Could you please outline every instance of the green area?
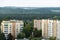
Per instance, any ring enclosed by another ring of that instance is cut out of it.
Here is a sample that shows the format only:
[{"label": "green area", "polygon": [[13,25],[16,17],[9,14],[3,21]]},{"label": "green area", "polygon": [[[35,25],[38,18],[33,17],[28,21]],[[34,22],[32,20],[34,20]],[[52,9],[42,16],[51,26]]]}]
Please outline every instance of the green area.
[{"label": "green area", "polygon": [[52,18],[56,19],[60,19],[60,16],[55,16]]},{"label": "green area", "polygon": [[4,33],[1,33],[0,31],[0,40],[6,40]]},{"label": "green area", "polygon": [[19,33],[17,36],[17,39],[23,39],[25,37],[25,33],[21,33],[23,32]]},{"label": "green area", "polygon": [[14,40],[15,39],[10,32],[8,35],[8,39],[6,40]]},{"label": "green area", "polygon": [[47,40],[56,40],[56,37],[51,37]]},{"label": "green area", "polygon": [[[60,10],[60,7],[57,8],[53,7],[55,8],[51,7],[47,8],[42,8],[30,7],[26,7],[26,8],[28,8],[29,9],[24,9],[25,7],[21,7],[20,8],[18,7],[0,7],[0,23],[1,21],[1,20],[5,20],[16,19],[20,19],[25,21],[28,20],[39,19],[43,19],[41,18],[46,19],[48,18],[55,19],[53,18],[60,19],[60,12],[54,12],[50,10]],[[58,17],[55,17],[56,16]]]},{"label": "green area", "polygon": [[30,40],[41,40],[41,38],[33,38]]}]

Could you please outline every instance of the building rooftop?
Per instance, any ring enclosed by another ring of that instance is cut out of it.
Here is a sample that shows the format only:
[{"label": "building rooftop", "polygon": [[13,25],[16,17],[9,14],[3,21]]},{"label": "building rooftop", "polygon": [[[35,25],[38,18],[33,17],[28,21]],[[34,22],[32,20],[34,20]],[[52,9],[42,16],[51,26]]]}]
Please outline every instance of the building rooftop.
[{"label": "building rooftop", "polygon": [[21,22],[22,24],[23,20],[9,20],[7,21],[3,20],[2,23],[7,22],[7,23],[18,22],[20,23]]}]

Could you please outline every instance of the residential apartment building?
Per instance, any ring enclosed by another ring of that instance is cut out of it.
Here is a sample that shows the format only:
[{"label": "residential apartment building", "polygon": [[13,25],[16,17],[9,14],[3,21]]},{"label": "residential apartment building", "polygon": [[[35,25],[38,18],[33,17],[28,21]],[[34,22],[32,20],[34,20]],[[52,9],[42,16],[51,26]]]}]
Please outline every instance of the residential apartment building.
[{"label": "residential apartment building", "polygon": [[42,19],[42,37],[47,37],[48,31],[47,32],[48,28],[48,20],[46,19]]},{"label": "residential apartment building", "polygon": [[38,30],[42,29],[42,20],[39,20],[35,19],[34,22],[34,28],[37,28]]},{"label": "residential apartment building", "polygon": [[56,37],[60,40],[60,20],[57,20],[57,26],[56,33]]},{"label": "residential apartment building", "polygon": [[[47,38],[53,37],[57,37],[57,27],[58,29],[57,24],[57,20],[49,19],[45,19],[44,18],[45,25],[48,24],[46,25],[48,26],[44,26],[42,23],[43,27],[42,25],[42,37]],[[45,20],[46,20],[48,21],[45,22]],[[43,20],[42,21],[43,23]]]},{"label": "residential apartment building", "polygon": [[17,37],[17,34],[21,32],[24,26],[24,24],[22,20],[11,20],[7,21],[2,21],[1,26],[1,30],[5,35],[6,39],[8,37],[6,36],[10,33],[15,37]]},{"label": "residential apartment building", "polygon": [[[34,20],[34,28],[37,28],[38,30],[42,29],[42,37],[44,38],[55,37],[59,39],[60,39],[60,20],[55,19],[57,20],[51,19],[43,19],[39,20]],[[41,23],[40,24],[40,22],[41,22]]]}]

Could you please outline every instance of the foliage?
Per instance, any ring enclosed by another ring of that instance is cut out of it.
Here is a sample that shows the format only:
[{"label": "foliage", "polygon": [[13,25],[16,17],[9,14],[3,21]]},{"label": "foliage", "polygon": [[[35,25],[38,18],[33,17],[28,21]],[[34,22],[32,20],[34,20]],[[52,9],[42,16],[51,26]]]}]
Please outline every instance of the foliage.
[{"label": "foliage", "polygon": [[0,40],[6,40],[4,33],[0,33]]},{"label": "foliage", "polygon": [[11,33],[8,34],[8,39],[6,40],[13,40],[13,35],[12,37]]},{"label": "foliage", "polygon": [[54,16],[53,19],[60,19],[60,16]]},{"label": "foliage", "polygon": [[[29,20],[37,19],[41,19],[44,18],[42,19],[53,18],[53,20],[55,15],[55,19],[56,18],[60,19],[60,12],[52,12],[51,10],[55,9],[53,10],[58,9],[60,10],[60,8],[38,8],[31,10],[30,11],[30,7],[27,11],[27,9],[20,8],[10,7],[0,7],[0,20],[4,20],[2,19],[8,20],[9,18],[12,19],[16,19]],[[5,18],[6,16],[7,18],[8,19]],[[8,16],[10,17],[7,17]]]},{"label": "foliage", "polygon": [[38,30],[36,29],[33,31],[34,37],[42,37],[42,30]]},{"label": "foliage", "polygon": [[2,19],[5,20],[9,20],[10,18],[10,16],[6,16]]},{"label": "foliage", "polygon": [[29,24],[31,23],[25,23],[25,27],[23,29],[23,33],[25,33],[26,37],[25,35],[26,38],[30,37],[31,33],[32,35],[33,27]]},{"label": "foliage", "polygon": [[56,37],[50,37],[49,40],[56,40]]},{"label": "foliage", "polygon": [[25,34],[21,32],[21,34],[20,32],[17,36],[18,39],[23,39],[25,36]]},{"label": "foliage", "polygon": [[41,38],[33,38],[30,40],[41,40]]},{"label": "foliage", "polygon": [[29,40],[31,40],[33,37],[34,36],[30,35]]}]

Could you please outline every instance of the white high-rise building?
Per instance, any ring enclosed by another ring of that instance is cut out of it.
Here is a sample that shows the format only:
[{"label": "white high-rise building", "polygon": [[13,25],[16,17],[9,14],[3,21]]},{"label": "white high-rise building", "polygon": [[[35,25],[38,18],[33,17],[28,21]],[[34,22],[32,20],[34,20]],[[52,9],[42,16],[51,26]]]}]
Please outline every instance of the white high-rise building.
[{"label": "white high-rise building", "polygon": [[1,30],[5,35],[6,39],[8,37],[6,36],[10,33],[15,37],[17,37],[17,34],[21,32],[24,26],[24,24],[22,20],[11,20],[7,21],[2,21],[1,26]]},{"label": "white high-rise building", "polygon": [[53,20],[48,20],[48,37],[52,37],[53,35]]},{"label": "white high-rise building", "polygon": [[57,30],[56,28],[57,32],[57,39],[60,39],[60,20],[57,20]]}]

